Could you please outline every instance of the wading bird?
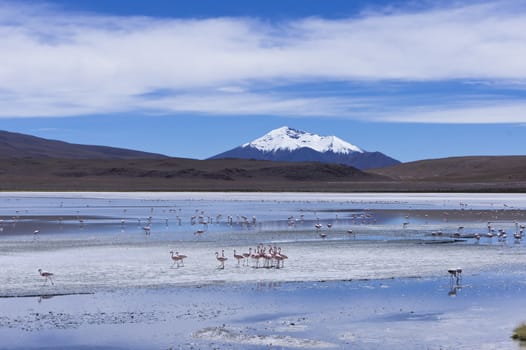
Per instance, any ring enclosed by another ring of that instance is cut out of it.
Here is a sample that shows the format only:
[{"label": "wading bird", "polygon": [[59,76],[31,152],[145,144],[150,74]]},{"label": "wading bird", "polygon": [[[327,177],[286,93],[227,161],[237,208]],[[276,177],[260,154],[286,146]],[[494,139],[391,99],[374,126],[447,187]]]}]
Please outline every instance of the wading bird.
[{"label": "wading bird", "polygon": [[219,253],[217,252],[215,252],[216,258],[220,263],[221,264],[217,267],[220,269],[224,269],[224,265],[225,261],[229,258],[223,256],[219,256]]},{"label": "wading bird", "polygon": [[184,267],[184,259],[188,257],[186,255],[182,255],[177,252],[174,253],[173,251],[170,251],[171,257],[174,263],[173,263],[172,267],[177,264],[177,267],[182,266]]},{"label": "wading bird", "polygon": [[244,256],[236,253],[236,249],[233,250],[234,254],[235,255],[233,255],[236,260],[237,260],[238,266],[240,265],[240,261],[243,260],[244,262]]},{"label": "wading bird", "polygon": [[54,274],[50,272],[44,271],[43,270],[39,268],[38,271],[41,276],[45,278],[44,285],[46,284],[48,280],[50,281],[52,285],[54,285],[53,278]]}]

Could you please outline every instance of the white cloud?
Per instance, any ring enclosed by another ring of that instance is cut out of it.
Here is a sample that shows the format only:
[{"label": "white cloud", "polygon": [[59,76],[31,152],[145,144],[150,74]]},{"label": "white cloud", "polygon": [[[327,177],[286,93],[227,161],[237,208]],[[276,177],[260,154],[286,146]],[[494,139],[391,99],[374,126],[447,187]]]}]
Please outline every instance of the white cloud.
[{"label": "white cloud", "polygon": [[153,113],[202,113],[214,115],[278,115],[290,117],[339,117],[360,112],[365,108],[372,108],[371,101],[328,97],[322,98],[283,97],[278,95],[266,94],[243,93],[235,94],[230,93],[222,94],[211,93],[197,95],[191,94],[153,99],[146,99],[137,105],[137,108],[149,111]]},{"label": "white cloud", "polygon": [[[336,96],[320,98],[302,97],[301,92],[286,94],[253,92],[261,83],[287,86],[287,82],[300,82],[380,80],[425,81],[462,79],[479,82],[491,81],[526,81],[526,11],[514,11],[514,2],[495,2],[407,13],[373,14],[338,20],[312,18],[274,23],[245,18],[163,19],[140,17],[114,17],[65,13],[45,7],[22,7],[14,3],[0,3],[0,117],[57,116],[121,112],[143,109],[167,113],[180,111],[215,114],[271,114],[305,116],[310,115],[364,118],[363,101]],[[518,110],[504,106],[479,110],[470,107],[471,117],[462,117],[464,122],[497,122],[496,116],[506,112],[505,120],[526,120]],[[404,118],[416,121],[444,121],[438,110]],[[147,94],[161,90],[173,91],[172,96],[156,97]]]},{"label": "white cloud", "polygon": [[380,121],[397,122],[415,122],[422,123],[459,124],[476,123],[483,124],[506,123],[520,124],[526,122],[526,103],[516,102],[500,102],[496,101],[492,106],[485,103],[481,106],[471,106],[457,107],[445,106],[439,109],[435,107],[415,108],[411,111],[407,110],[403,113],[395,112],[375,116]]},{"label": "white cloud", "polygon": [[246,89],[236,86],[223,86],[225,87],[219,87],[217,90],[220,92],[233,93],[242,93],[246,92]]}]

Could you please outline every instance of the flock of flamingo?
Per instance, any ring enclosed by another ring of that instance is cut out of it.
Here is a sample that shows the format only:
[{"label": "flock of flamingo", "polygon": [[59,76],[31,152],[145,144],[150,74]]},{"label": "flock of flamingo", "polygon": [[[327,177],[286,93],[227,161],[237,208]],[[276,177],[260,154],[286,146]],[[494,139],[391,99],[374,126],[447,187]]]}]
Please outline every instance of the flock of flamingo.
[{"label": "flock of flamingo", "polygon": [[[267,249],[263,244],[259,244],[255,249],[249,248],[247,252],[239,254],[234,248],[233,251],[233,257],[237,262],[237,266],[249,266],[249,260],[253,261],[251,265],[254,268],[274,268],[279,269],[284,267],[284,261],[289,257],[282,253],[280,247],[269,245]],[[173,261],[172,267],[184,267],[184,260],[188,257],[178,252],[170,251],[172,261]],[[218,269],[225,269],[225,262],[229,259],[225,255],[224,249],[220,252],[215,252],[216,260],[219,262]]]},{"label": "flock of flamingo", "polygon": [[[239,253],[234,248],[233,253],[233,259],[237,261],[237,266],[250,266],[254,268],[274,268],[279,269],[284,267],[284,261],[289,258],[282,252],[280,247],[270,245],[266,248],[262,243],[253,248],[249,248],[247,252]],[[493,224],[498,223],[488,221],[486,233],[472,233],[464,234],[464,226],[459,226],[455,233],[445,233],[438,231],[431,232],[431,236],[446,236],[452,238],[470,238],[478,241],[483,237],[491,238],[496,236],[500,242],[506,241],[507,235],[503,229],[494,230]],[[223,222],[223,215],[211,216],[206,216],[204,211],[195,210],[195,215],[191,215],[190,222],[192,226],[199,224],[203,227],[193,232],[199,239],[207,230],[209,224]],[[376,223],[376,219],[374,214],[367,210],[362,214],[351,214],[352,224],[367,224]],[[226,219],[227,225],[239,224],[249,226],[258,224],[256,217],[238,216],[236,221],[230,214]],[[333,227],[332,223],[321,224],[317,215],[314,227],[317,234],[323,239],[327,238]],[[173,268],[185,267],[184,262],[187,256],[176,251],[170,251]],[[513,235],[516,242],[520,242],[524,235],[525,226],[513,221],[499,223],[512,223],[517,227]],[[219,264],[217,269],[224,269],[228,258],[223,250],[215,253],[215,257]],[[141,219],[137,219],[139,225],[148,237],[151,233],[152,215],[146,219],[146,226]],[[39,274],[44,278],[44,284],[50,283],[54,285],[53,279],[54,273],[38,269]],[[292,216],[287,219],[288,226],[293,226],[298,222],[304,222],[304,215],[302,214],[299,219]],[[410,224],[409,215],[406,215],[402,226],[406,230]],[[351,236],[355,237],[356,233],[349,229],[345,232]],[[32,234],[36,237],[40,234],[40,229],[35,229]],[[81,225],[84,225],[84,221],[79,215],[78,219]],[[181,226],[181,218],[178,214],[176,220]],[[125,225],[125,220],[121,218],[120,224]],[[322,230],[325,225],[328,231]],[[458,270],[455,277],[461,274]],[[168,219],[166,219],[166,225],[168,225]],[[448,272],[453,274],[452,270]]]},{"label": "flock of flamingo", "polygon": [[[247,252],[240,254],[237,253],[236,249],[233,250],[233,256],[236,261],[237,259],[237,266],[249,266],[249,260],[252,260],[252,268],[274,268],[279,269],[284,267],[284,261],[289,257],[281,252],[281,247],[269,245],[268,249],[262,244],[258,244],[255,249],[249,248]],[[169,252],[173,263],[171,267],[174,268],[184,267],[184,260],[188,257],[185,255],[173,250]],[[225,255],[224,248],[219,255],[219,252],[215,252],[216,260],[219,262],[218,269],[225,269],[225,262],[229,259]],[[45,271],[39,268],[38,271],[40,275],[44,278],[44,285],[46,285],[48,281],[54,286],[53,276],[55,275],[51,272]]]},{"label": "flock of flamingo", "polygon": [[[483,237],[490,239],[496,237],[499,242],[504,242],[507,238],[507,234],[505,230],[501,228],[496,229],[492,226],[492,222],[490,220],[487,225],[487,233],[480,233],[478,232],[467,234],[464,233],[464,226],[459,226],[456,232],[445,235],[451,238],[474,238],[478,242]],[[518,243],[522,241],[524,234],[525,225],[520,224],[516,221],[499,221],[498,223],[504,224],[505,223],[512,223],[515,227],[515,231],[513,234],[514,241]],[[430,234],[433,236],[444,236],[445,234],[441,231],[434,231]]]}]

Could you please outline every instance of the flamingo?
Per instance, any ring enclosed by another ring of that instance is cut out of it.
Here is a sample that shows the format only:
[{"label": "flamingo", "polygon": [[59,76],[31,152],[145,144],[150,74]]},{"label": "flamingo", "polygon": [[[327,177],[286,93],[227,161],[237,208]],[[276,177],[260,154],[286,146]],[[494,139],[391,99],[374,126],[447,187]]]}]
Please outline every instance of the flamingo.
[{"label": "flamingo", "polygon": [[274,256],[274,260],[276,261],[276,269],[280,269],[281,265],[281,264],[283,261],[283,257],[280,255],[276,253]]},{"label": "flamingo", "polygon": [[242,255],[236,254],[236,249],[233,250],[234,254],[234,258],[237,259],[238,266],[240,265],[240,261],[243,260],[244,260],[244,255]]},{"label": "flamingo", "polygon": [[48,280],[50,281],[52,285],[54,285],[53,278],[54,274],[50,272],[44,271],[43,270],[39,268],[38,271],[41,276],[45,278],[44,285],[46,284]]},{"label": "flamingo", "polygon": [[184,260],[179,257],[179,254],[175,253],[175,255],[173,251],[174,250],[170,251],[170,255],[172,256],[173,264],[172,266],[173,268],[176,263],[177,265],[178,268],[180,263]]},{"label": "flamingo", "polygon": [[[284,265],[284,260],[288,259],[288,256],[284,254],[281,253],[281,248],[280,246],[277,250],[277,256],[279,256],[281,261],[281,266],[283,269]],[[278,269],[279,267],[279,259],[278,261]]]},{"label": "flamingo", "polygon": [[245,264],[248,265],[248,260],[252,255],[252,250],[250,247],[248,253],[244,253],[242,254],[245,260]]},{"label": "flamingo", "polygon": [[259,268],[259,259],[262,257],[259,250],[259,245],[254,251],[254,252],[251,256],[251,257],[253,260],[253,267],[258,268]]},{"label": "flamingo", "polygon": [[182,266],[184,267],[184,259],[188,258],[187,257],[186,255],[180,254],[178,252],[174,253],[181,259]]},{"label": "flamingo", "polygon": [[266,253],[266,248],[263,248],[262,255],[262,256],[264,260],[264,267],[266,268],[270,268],[271,262],[271,261],[273,257],[271,253],[271,249],[270,248],[269,253]]},{"label": "flamingo", "polygon": [[[184,267],[184,259],[188,258],[187,257],[186,255],[179,254],[179,252],[175,252],[175,254],[174,255],[173,251],[170,251],[172,258],[173,261],[174,259],[174,264],[177,263],[177,267],[182,266]],[[180,264],[182,265],[179,265]]]},{"label": "flamingo", "polygon": [[224,269],[224,265],[225,261],[229,258],[223,256],[219,256],[219,253],[217,252],[215,252],[216,258],[220,263],[221,264],[217,267],[220,269]]},{"label": "flamingo", "polygon": [[199,229],[193,233],[195,234],[193,235],[197,235],[198,236],[198,240],[204,232],[204,230],[200,229]]}]

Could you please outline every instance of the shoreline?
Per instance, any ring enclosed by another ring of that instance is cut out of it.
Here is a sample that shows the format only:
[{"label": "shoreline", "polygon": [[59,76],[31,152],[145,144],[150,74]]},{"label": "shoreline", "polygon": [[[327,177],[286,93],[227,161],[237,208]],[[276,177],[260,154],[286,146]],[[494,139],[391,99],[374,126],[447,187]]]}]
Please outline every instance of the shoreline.
[{"label": "shoreline", "polygon": [[[83,191],[76,190],[66,191],[14,191],[0,190],[0,197],[31,198],[65,198],[94,199],[131,199],[154,200],[167,200],[171,199],[184,200],[219,200],[223,201],[236,200],[261,200],[261,195],[269,195],[263,200],[315,200],[328,201],[323,197],[329,195],[330,201],[339,201],[348,199],[363,200],[370,202],[379,201],[380,203],[391,200],[394,204],[402,199],[406,201],[415,200],[458,200],[462,198],[468,201],[472,198],[481,199],[489,203],[512,198],[516,200],[521,200],[522,204],[526,207],[526,198],[523,193],[495,192],[436,192],[432,191],[416,192],[392,192],[386,191],[366,192],[357,192],[291,191],[202,191]],[[226,199],[224,195],[230,195]]]},{"label": "shoreline", "polygon": [[318,193],[329,194],[335,193],[356,194],[380,194],[384,193],[403,194],[422,194],[429,193],[454,194],[526,194],[526,183],[511,184],[507,182],[474,184],[456,183],[442,183],[431,185],[424,183],[388,182],[369,182],[340,182],[336,183],[328,182],[298,184],[294,183],[278,186],[247,187],[239,186],[210,185],[197,188],[191,187],[184,187],[176,188],[172,186],[158,187],[149,187],[133,186],[125,187],[111,186],[107,187],[95,185],[84,188],[68,187],[46,188],[42,187],[18,186],[0,188],[0,193],[96,193],[100,192],[107,193],[198,193],[250,193],[254,194],[271,193],[295,193],[314,194]]}]

